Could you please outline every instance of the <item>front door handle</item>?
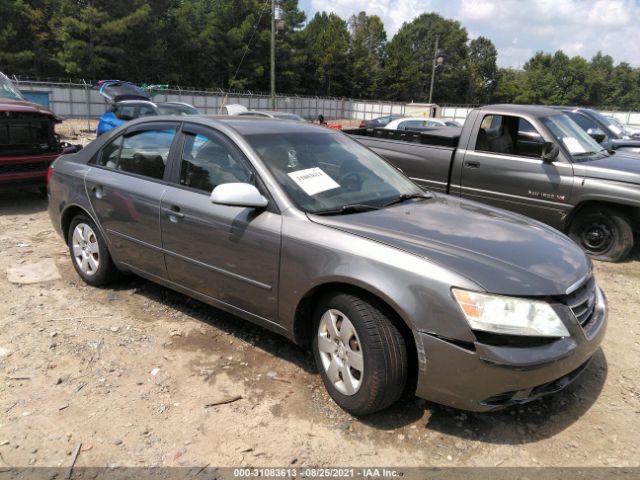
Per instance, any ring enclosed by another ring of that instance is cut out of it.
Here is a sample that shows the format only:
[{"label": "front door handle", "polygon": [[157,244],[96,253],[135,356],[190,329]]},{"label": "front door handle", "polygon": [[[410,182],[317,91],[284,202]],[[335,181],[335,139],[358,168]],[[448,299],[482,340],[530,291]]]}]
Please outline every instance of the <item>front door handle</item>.
[{"label": "front door handle", "polygon": [[463,165],[468,168],[479,168],[480,166],[480,162],[476,161],[465,161]]},{"label": "front door handle", "polygon": [[177,206],[173,206],[168,208],[166,206],[162,209],[170,218],[174,222],[180,219],[184,218],[184,214],[180,212],[180,208]]}]

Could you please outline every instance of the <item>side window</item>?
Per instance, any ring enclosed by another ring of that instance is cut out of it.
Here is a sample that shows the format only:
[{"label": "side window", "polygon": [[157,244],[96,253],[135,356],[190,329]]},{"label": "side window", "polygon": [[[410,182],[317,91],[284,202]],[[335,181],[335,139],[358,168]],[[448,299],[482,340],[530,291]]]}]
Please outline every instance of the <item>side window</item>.
[{"label": "side window", "polygon": [[405,130],[411,128],[419,127],[424,126],[424,121],[420,120],[408,120],[410,121],[405,121],[400,123],[398,126],[398,130]]},{"label": "side window", "polygon": [[99,165],[114,169],[116,168],[117,164],[123,137],[121,136],[116,139],[104,147],[95,163]]},{"label": "side window", "polygon": [[497,115],[487,115],[482,120],[476,141],[476,150],[481,151],[509,155],[515,155],[515,140],[518,130],[518,118],[516,117]]},{"label": "side window", "polygon": [[139,107],[138,116],[140,117],[151,116],[156,115],[156,114],[155,110],[151,107],[146,105],[142,105]]},{"label": "side window", "polygon": [[135,115],[135,107],[132,105],[118,105],[115,110],[114,113],[117,118],[121,120],[127,121],[133,119]]},{"label": "side window", "polygon": [[186,134],[181,158],[180,177],[180,184],[186,186],[209,193],[218,185],[226,183],[243,182],[250,182],[251,174],[235,154],[228,149],[224,143],[214,136],[199,134]]},{"label": "side window", "polygon": [[156,179],[163,179],[170,148],[176,134],[176,130],[146,130],[132,133],[123,137],[121,150],[116,167],[116,169]]},{"label": "side window", "polygon": [[581,114],[572,112],[567,112],[567,115],[573,120],[585,131],[592,129],[600,129],[595,122],[589,118]]},{"label": "side window", "polygon": [[519,118],[518,121],[518,136],[515,148],[515,155],[533,157],[541,157],[544,144],[544,139],[531,123],[525,119]]}]

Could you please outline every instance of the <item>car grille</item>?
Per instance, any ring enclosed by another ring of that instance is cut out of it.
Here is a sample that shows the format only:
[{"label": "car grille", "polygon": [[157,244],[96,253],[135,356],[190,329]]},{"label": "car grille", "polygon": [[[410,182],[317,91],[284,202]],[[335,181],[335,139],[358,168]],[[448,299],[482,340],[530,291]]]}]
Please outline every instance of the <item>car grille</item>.
[{"label": "car grille", "polygon": [[53,161],[48,161],[44,162],[40,161],[41,162],[14,163],[16,164],[0,164],[0,175],[5,174],[26,173],[31,172],[46,171],[52,162]]},{"label": "car grille", "polygon": [[582,327],[586,328],[593,316],[595,310],[597,294],[596,293],[596,284],[595,279],[592,275],[589,280],[574,292],[564,298],[564,302],[571,310]]}]

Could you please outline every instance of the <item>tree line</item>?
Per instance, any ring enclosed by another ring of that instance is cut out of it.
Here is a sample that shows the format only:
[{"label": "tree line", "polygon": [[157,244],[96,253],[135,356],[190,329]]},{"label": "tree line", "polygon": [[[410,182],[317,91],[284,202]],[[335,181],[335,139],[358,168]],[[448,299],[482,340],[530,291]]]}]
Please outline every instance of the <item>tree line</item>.
[{"label": "tree line", "polygon": [[[297,0],[279,0],[282,16],[276,36],[276,88],[279,93],[424,102],[429,96],[436,35],[443,62],[436,70],[433,101],[443,104],[523,103],[568,104],[640,110],[640,69],[623,62],[615,64],[612,57],[599,53],[589,60],[558,51],[553,54],[538,52],[519,70],[497,68],[497,51],[492,41],[484,37],[470,39],[466,30],[459,22],[427,12],[406,23],[389,40],[380,17],[362,12],[346,20],[332,13],[318,12],[310,19],[299,9]],[[0,69],[6,73],[52,77],[63,76],[96,79],[118,78],[130,81],[237,90],[268,91],[271,12],[271,0],[4,0],[0,4]]]}]

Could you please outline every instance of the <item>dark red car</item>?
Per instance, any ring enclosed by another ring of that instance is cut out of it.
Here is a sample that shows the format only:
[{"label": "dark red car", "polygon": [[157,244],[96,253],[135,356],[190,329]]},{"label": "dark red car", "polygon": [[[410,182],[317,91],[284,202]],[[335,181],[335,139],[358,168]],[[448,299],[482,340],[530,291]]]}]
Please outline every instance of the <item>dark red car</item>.
[{"label": "dark red car", "polygon": [[26,101],[20,92],[4,74],[0,73],[0,187],[8,185],[30,184],[42,187],[46,186],[46,178],[48,167],[60,154],[76,152],[79,147],[62,144],[55,132],[55,124],[62,121],[51,111],[37,104]]}]

